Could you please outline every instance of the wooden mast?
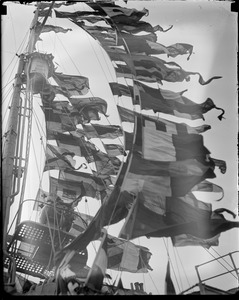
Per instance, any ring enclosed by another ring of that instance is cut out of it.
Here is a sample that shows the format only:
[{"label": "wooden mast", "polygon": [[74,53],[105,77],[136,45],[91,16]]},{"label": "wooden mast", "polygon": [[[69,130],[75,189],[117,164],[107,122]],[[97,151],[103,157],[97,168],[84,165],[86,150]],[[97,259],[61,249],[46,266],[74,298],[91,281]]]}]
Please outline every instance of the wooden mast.
[{"label": "wooden mast", "polygon": [[[52,2],[45,17],[41,24],[41,28],[36,32],[35,27],[37,25],[39,8],[37,5],[37,10],[36,10],[34,18],[31,25],[31,30],[28,47],[27,53],[29,58],[26,63],[27,77],[28,78],[29,78],[29,74],[28,74],[30,67],[31,63],[31,59],[29,55],[34,52],[35,46],[35,44],[41,32],[42,27],[43,27],[47,20],[49,16],[55,1],[52,1]],[[28,123],[28,127],[26,139],[26,143],[27,147],[30,147],[30,142],[31,134],[28,134],[31,132],[32,120],[32,86],[30,80],[27,80],[26,89],[25,101],[24,106],[24,113],[23,122],[25,125],[25,119],[29,117]],[[19,210],[16,221],[16,226],[20,223],[21,219],[24,198],[24,194],[23,190],[22,190],[19,202]],[[22,188],[25,189],[26,180],[28,164],[29,156],[29,154],[30,148],[27,154],[26,152],[25,166],[24,170],[24,174],[22,182]],[[30,109],[29,116],[26,116],[26,111]],[[24,125],[22,127],[24,131],[25,130]]]},{"label": "wooden mast", "polygon": [[18,123],[17,123],[19,111],[20,101],[20,96],[22,81],[22,75],[24,68],[25,63],[24,58],[24,54],[21,54],[20,57],[18,69],[15,79],[14,88],[11,106],[10,108],[9,119],[7,130],[4,136],[4,145],[2,157],[2,204],[3,226],[3,250],[6,250],[7,242],[7,231],[9,220],[10,210],[12,195],[12,185],[14,177],[13,171],[14,169],[14,159],[17,140],[17,135]]},{"label": "wooden mast", "polygon": [[[26,61],[26,54],[21,54],[20,56],[18,68],[15,78],[12,100],[10,108],[7,130],[4,135],[2,155],[2,211],[3,219],[2,224],[3,228],[2,232],[3,236],[3,250],[7,250],[7,235],[10,213],[10,207],[13,202],[13,198],[18,193],[14,192],[15,176],[16,167],[14,162],[16,157],[18,157],[17,149],[17,145],[19,142],[19,137],[18,133],[19,127],[19,115],[21,108],[21,99],[20,97],[24,74],[24,70],[28,70],[29,65],[30,61]],[[37,23],[38,19],[38,13],[39,9],[37,3],[37,7],[31,24],[29,42],[27,52],[28,55],[32,53],[34,50],[36,39],[35,27]],[[42,26],[44,25],[48,17],[53,6],[55,1],[53,1],[50,6],[47,14],[43,21]],[[27,84],[27,93],[29,93],[29,84]],[[19,169],[18,173],[22,171]],[[18,165],[18,170],[20,167]],[[26,172],[26,168],[24,171]]]}]

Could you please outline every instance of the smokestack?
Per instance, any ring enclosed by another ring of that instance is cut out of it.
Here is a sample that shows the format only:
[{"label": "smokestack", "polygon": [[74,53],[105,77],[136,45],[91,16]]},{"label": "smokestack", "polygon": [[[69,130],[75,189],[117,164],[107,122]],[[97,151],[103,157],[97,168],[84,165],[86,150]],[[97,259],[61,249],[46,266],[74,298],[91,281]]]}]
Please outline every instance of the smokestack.
[{"label": "smokestack", "polygon": [[135,290],[138,291],[140,290],[139,286],[139,282],[135,282]]},{"label": "smokestack", "polygon": [[139,283],[139,287],[140,291],[144,292],[143,283]]}]

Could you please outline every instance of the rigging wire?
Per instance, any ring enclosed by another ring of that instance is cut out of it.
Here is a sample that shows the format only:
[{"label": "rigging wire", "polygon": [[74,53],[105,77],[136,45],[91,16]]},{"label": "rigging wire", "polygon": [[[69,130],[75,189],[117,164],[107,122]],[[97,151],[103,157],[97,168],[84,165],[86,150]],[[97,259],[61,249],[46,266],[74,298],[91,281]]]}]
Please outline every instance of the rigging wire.
[{"label": "rigging wire", "polygon": [[8,98],[9,93],[13,90],[14,77],[12,80],[11,80],[7,83],[6,84],[6,85],[2,87],[2,90],[4,90],[8,85],[12,83],[12,84],[9,88],[6,93],[7,93],[6,96],[5,95],[2,99],[2,105],[7,99],[4,98]]},{"label": "rigging wire", "polygon": [[[8,101],[4,114],[2,120],[2,127],[4,123],[6,123],[6,118],[8,117],[9,113],[9,111],[8,111],[11,105],[11,103],[12,99],[10,98],[9,97]],[[12,93],[12,87],[10,87],[8,92],[6,96],[6,99],[2,101],[2,104],[6,101],[8,96],[10,93],[11,91]],[[1,132],[5,132],[6,128],[3,128],[5,129]],[[2,106],[2,111],[3,109],[3,104]],[[6,126],[8,125],[4,125]],[[5,136],[5,133],[4,134]]]},{"label": "rigging wire", "polygon": [[13,18],[11,12],[11,10],[9,10],[9,15],[11,20],[11,24],[13,33],[13,37],[15,46],[15,50],[17,48],[16,43],[16,34],[15,29],[13,25]]},{"label": "rigging wire", "polygon": [[[26,42],[27,37],[28,33],[27,32],[22,40],[22,41],[15,54],[12,58],[5,70],[3,71],[2,76],[2,78],[10,67],[17,55],[18,58],[20,56],[16,53],[21,53],[23,50],[24,45]],[[16,68],[18,61],[16,61],[13,66],[11,71],[10,72],[8,79],[5,81],[7,82],[6,84],[2,89],[9,84],[9,83],[13,81],[9,79],[13,76],[13,73]],[[15,30],[13,30],[14,35],[14,39],[16,39],[15,34]],[[3,54],[5,52],[8,52],[4,50],[6,49],[2,49]],[[12,21],[12,25],[13,27],[13,23]],[[4,59],[4,54],[3,57]]]},{"label": "rigging wire", "polygon": [[176,278],[179,278],[180,286],[181,287],[180,292],[183,290],[184,290],[183,284],[181,279],[179,265],[178,267],[178,262],[176,256],[175,252],[176,254],[176,252],[173,246],[172,247],[173,252],[172,250],[174,257],[174,259],[176,263],[177,273],[180,275]]},{"label": "rigging wire", "polygon": [[[214,259],[216,259],[217,262],[227,271],[228,271],[228,273],[232,275],[237,281],[238,279],[238,277],[231,272],[222,262],[219,262],[219,258],[218,260],[208,249],[204,248]],[[227,262],[226,261],[224,258],[220,258],[225,262],[233,269],[233,266],[232,266]],[[217,253],[219,256],[219,257],[221,256]]]},{"label": "rigging wire", "polygon": [[175,248],[175,251],[180,262],[182,270],[183,270],[184,275],[187,282],[188,286],[192,286],[192,285],[189,281],[189,279],[185,270],[184,265],[182,262],[181,258],[178,251],[177,247],[173,247]]},{"label": "rigging wire", "polygon": [[[22,42],[17,50],[17,51],[13,57],[12,58],[5,70],[4,72],[3,70],[2,76],[4,76],[7,71],[10,67],[14,60],[15,58],[16,60],[16,56],[18,57],[20,56],[16,53],[19,53],[23,51],[23,44],[24,44],[27,37],[27,32],[25,36],[26,37],[24,37]],[[10,71],[10,74],[7,80],[6,79],[7,83],[6,85],[9,84],[10,77],[12,77],[13,73],[13,72],[16,68],[18,62],[17,60],[13,66],[12,71]],[[3,54],[4,52],[8,53],[12,53],[13,52],[9,52],[2,49]]]},{"label": "rigging wire", "polygon": [[114,81],[114,77],[112,73],[111,74],[111,69],[109,68],[109,64],[106,60],[105,53],[103,51],[103,47],[99,41],[92,35],[86,30],[85,29],[81,27],[83,30],[83,32],[87,33],[86,36],[93,51],[95,55],[103,73],[107,82],[109,81],[106,75],[105,69],[102,64],[97,52],[94,47],[92,42],[89,36],[90,35],[94,40],[98,42],[98,44],[100,51],[103,55],[102,56],[105,63],[107,69],[110,75],[112,81],[113,79]]},{"label": "rigging wire", "polygon": [[[230,268],[233,268],[234,267],[225,260],[225,258],[223,256],[222,259],[225,263],[228,264],[228,265]],[[221,255],[215,250],[215,247],[211,247],[211,250],[213,250],[218,255],[219,258]],[[212,254],[210,253],[210,254]],[[210,251],[209,251],[210,252]]]},{"label": "rigging wire", "polygon": [[[42,173],[42,176],[40,170],[39,165],[40,165],[42,164],[37,164],[38,160],[39,157],[36,154],[33,138],[32,141],[32,147],[33,145],[35,159],[37,171],[39,180],[40,180],[40,183],[43,175]],[[40,135],[41,138],[41,134],[40,130],[41,126],[39,123],[39,120],[37,115],[35,111],[33,109],[33,116],[36,118],[34,119],[38,130],[38,132]],[[43,143],[41,139],[41,147],[40,148],[41,152],[43,147],[44,151],[45,152],[46,152],[45,145],[44,147]],[[42,156],[43,155],[40,155],[40,160]]]}]

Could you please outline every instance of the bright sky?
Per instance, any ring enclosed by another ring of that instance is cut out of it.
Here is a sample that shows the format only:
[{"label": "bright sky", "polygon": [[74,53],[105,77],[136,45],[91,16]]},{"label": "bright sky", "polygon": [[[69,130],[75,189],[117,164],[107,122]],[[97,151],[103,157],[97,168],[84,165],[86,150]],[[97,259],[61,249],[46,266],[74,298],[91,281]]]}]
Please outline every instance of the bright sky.
[{"label": "bright sky", "polygon": [[[145,8],[149,9],[149,16],[142,19],[154,25],[160,24],[165,29],[172,25],[172,29],[166,33],[158,32],[158,42],[166,46],[179,42],[192,44],[194,48],[194,53],[188,62],[186,55],[168,59],[165,55],[158,56],[165,60],[178,62],[184,70],[200,72],[205,80],[213,76],[223,76],[223,79],[216,80],[205,86],[201,86],[198,82],[198,75],[191,76],[191,82],[169,83],[163,82],[162,88],[177,91],[188,90],[184,95],[195,102],[200,103],[210,97],[218,107],[225,109],[225,119],[219,121],[217,117],[220,113],[217,109],[205,114],[205,124],[211,125],[212,129],[203,134],[205,146],[210,150],[213,158],[225,160],[227,164],[227,172],[223,175],[216,169],[217,178],[210,180],[224,189],[225,197],[217,203],[209,198],[203,200],[212,203],[213,209],[225,207],[237,214],[237,76],[237,63],[236,59],[237,43],[237,14],[230,11],[230,2],[224,1],[128,1],[127,5],[122,1],[116,1],[121,6],[141,9]],[[95,41],[67,20],[53,18],[49,20],[50,24],[59,25],[66,28],[73,27],[77,30],[65,34],[59,33],[41,34],[42,42],[38,42],[38,50],[42,52],[53,53],[56,62],[63,73],[75,75],[79,74],[89,78],[91,90],[87,97],[97,96],[105,99],[108,104],[109,119],[102,118],[105,124],[119,124],[119,119],[115,105],[117,101],[113,97],[107,84],[108,81],[115,81],[115,75],[107,57]],[[133,242],[148,247],[152,253],[150,264],[154,270],[144,275],[140,274],[122,273],[122,280],[125,287],[130,288],[130,282],[135,281],[144,282],[145,291],[155,294],[163,294],[168,250],[172,261],[171,275],[177,292],[181,292],[198,282],[194,266],[230,252],[238,250],[238,229],[234,229],[221,234],[219,247],[214,247],[208,250],[198,247],[188,247],[172,248],[170,239],[155,238],[147,239],[143,237]],[[20,54],[23,49],[19,50],[18,46],[22,43],[23,39],[27,41],[34,8],[27,6],[11,3],[8,7],[8,15],[2,17],[2,71],[7,70],[3,77],[3,87],[7,84],[16,72],[17,60],[15,53]],[[25,198],[35,198],[39,182],[36,160],[42,171],[44,161],[43,152],[39,152],[30,163],[28,174],[31,179],[28,184]],[[237,282],[236,278],[230,275],[225,280],[224,276],[207,283],[216,287],[228,289],[236,286]],[[84,201],[78,206],[83,213],[93,214],[99,209],[100,201],[88,201],[89,211],[86,210]],[[203,270],[202,277],[214,276],[222,265],[215,264],[209,268]],[[3,90],[2,120],[4,125],[6,120],[5,113],[9,98]],[[43,117],[40,110],[36,108],[35,113],[42,127],[41,134],[43,134],[44,126]],[[33,122],[34,138],[38,133],[39,123]],[[40,144],[39,137],[32,149],[32,156]],[[108,232],[117,236],[119,228],[114,228]],[[196,126],[203,122],[193,120],[189,125]],[[116,272],[107,271],[115,280]],[[27,219],[32,213],[28,208],[28,214]],[[89,260],[89,266],[92,262],[93,255]],[[7,92],[12,83],[5,88]],[[237,255],[237,265],[239,265],[239,259]],[[231,220],[230,216],[226,215],[227,219]],[[61,10],[69,10],[62,7]]]}]

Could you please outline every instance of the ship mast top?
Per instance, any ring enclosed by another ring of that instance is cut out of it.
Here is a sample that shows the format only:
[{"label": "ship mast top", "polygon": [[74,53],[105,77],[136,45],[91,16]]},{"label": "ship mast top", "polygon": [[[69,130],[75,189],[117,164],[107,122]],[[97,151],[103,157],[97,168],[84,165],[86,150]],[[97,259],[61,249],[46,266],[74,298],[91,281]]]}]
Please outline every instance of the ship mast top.
[{"label": "ship mast top", "polygon": [[[16,192],[14,185],[19,184],[21,168],[21,166],[16,165],[16,160],[15,158],[19,156],[17,152],[17,147],[19,136],[19,112],[21,104],[21,97],[20,97],[22,85],[24,81],[23,77],[24,71],[29,69],[27,65],[31,62],[26,60],[26,56],[22,53],[19,57],[19,63],[17,72],[15,76],[15,81],[13,87],[13,92],[9,115],[7,128],[4,137],[2,155],[2,212],[4,217],[3,222],[3,251],[6,251],[7,247],[7,238],[8,228],[10,213],[10,207],[14,200],[14,198],[19,191]],[[38,21],[39,3],[38,1],[36,10],[31,24],[29,40],[27,50],[28,55],[34,52],[35,45],[36,39],[36,26]],[[41,25],[43,27],[47,20],[54,5],[55,1],[52,1],[48,11]],[[41,30],[37,33],[39,36]],[[18,182],[15,179],[17,176]]]}]

